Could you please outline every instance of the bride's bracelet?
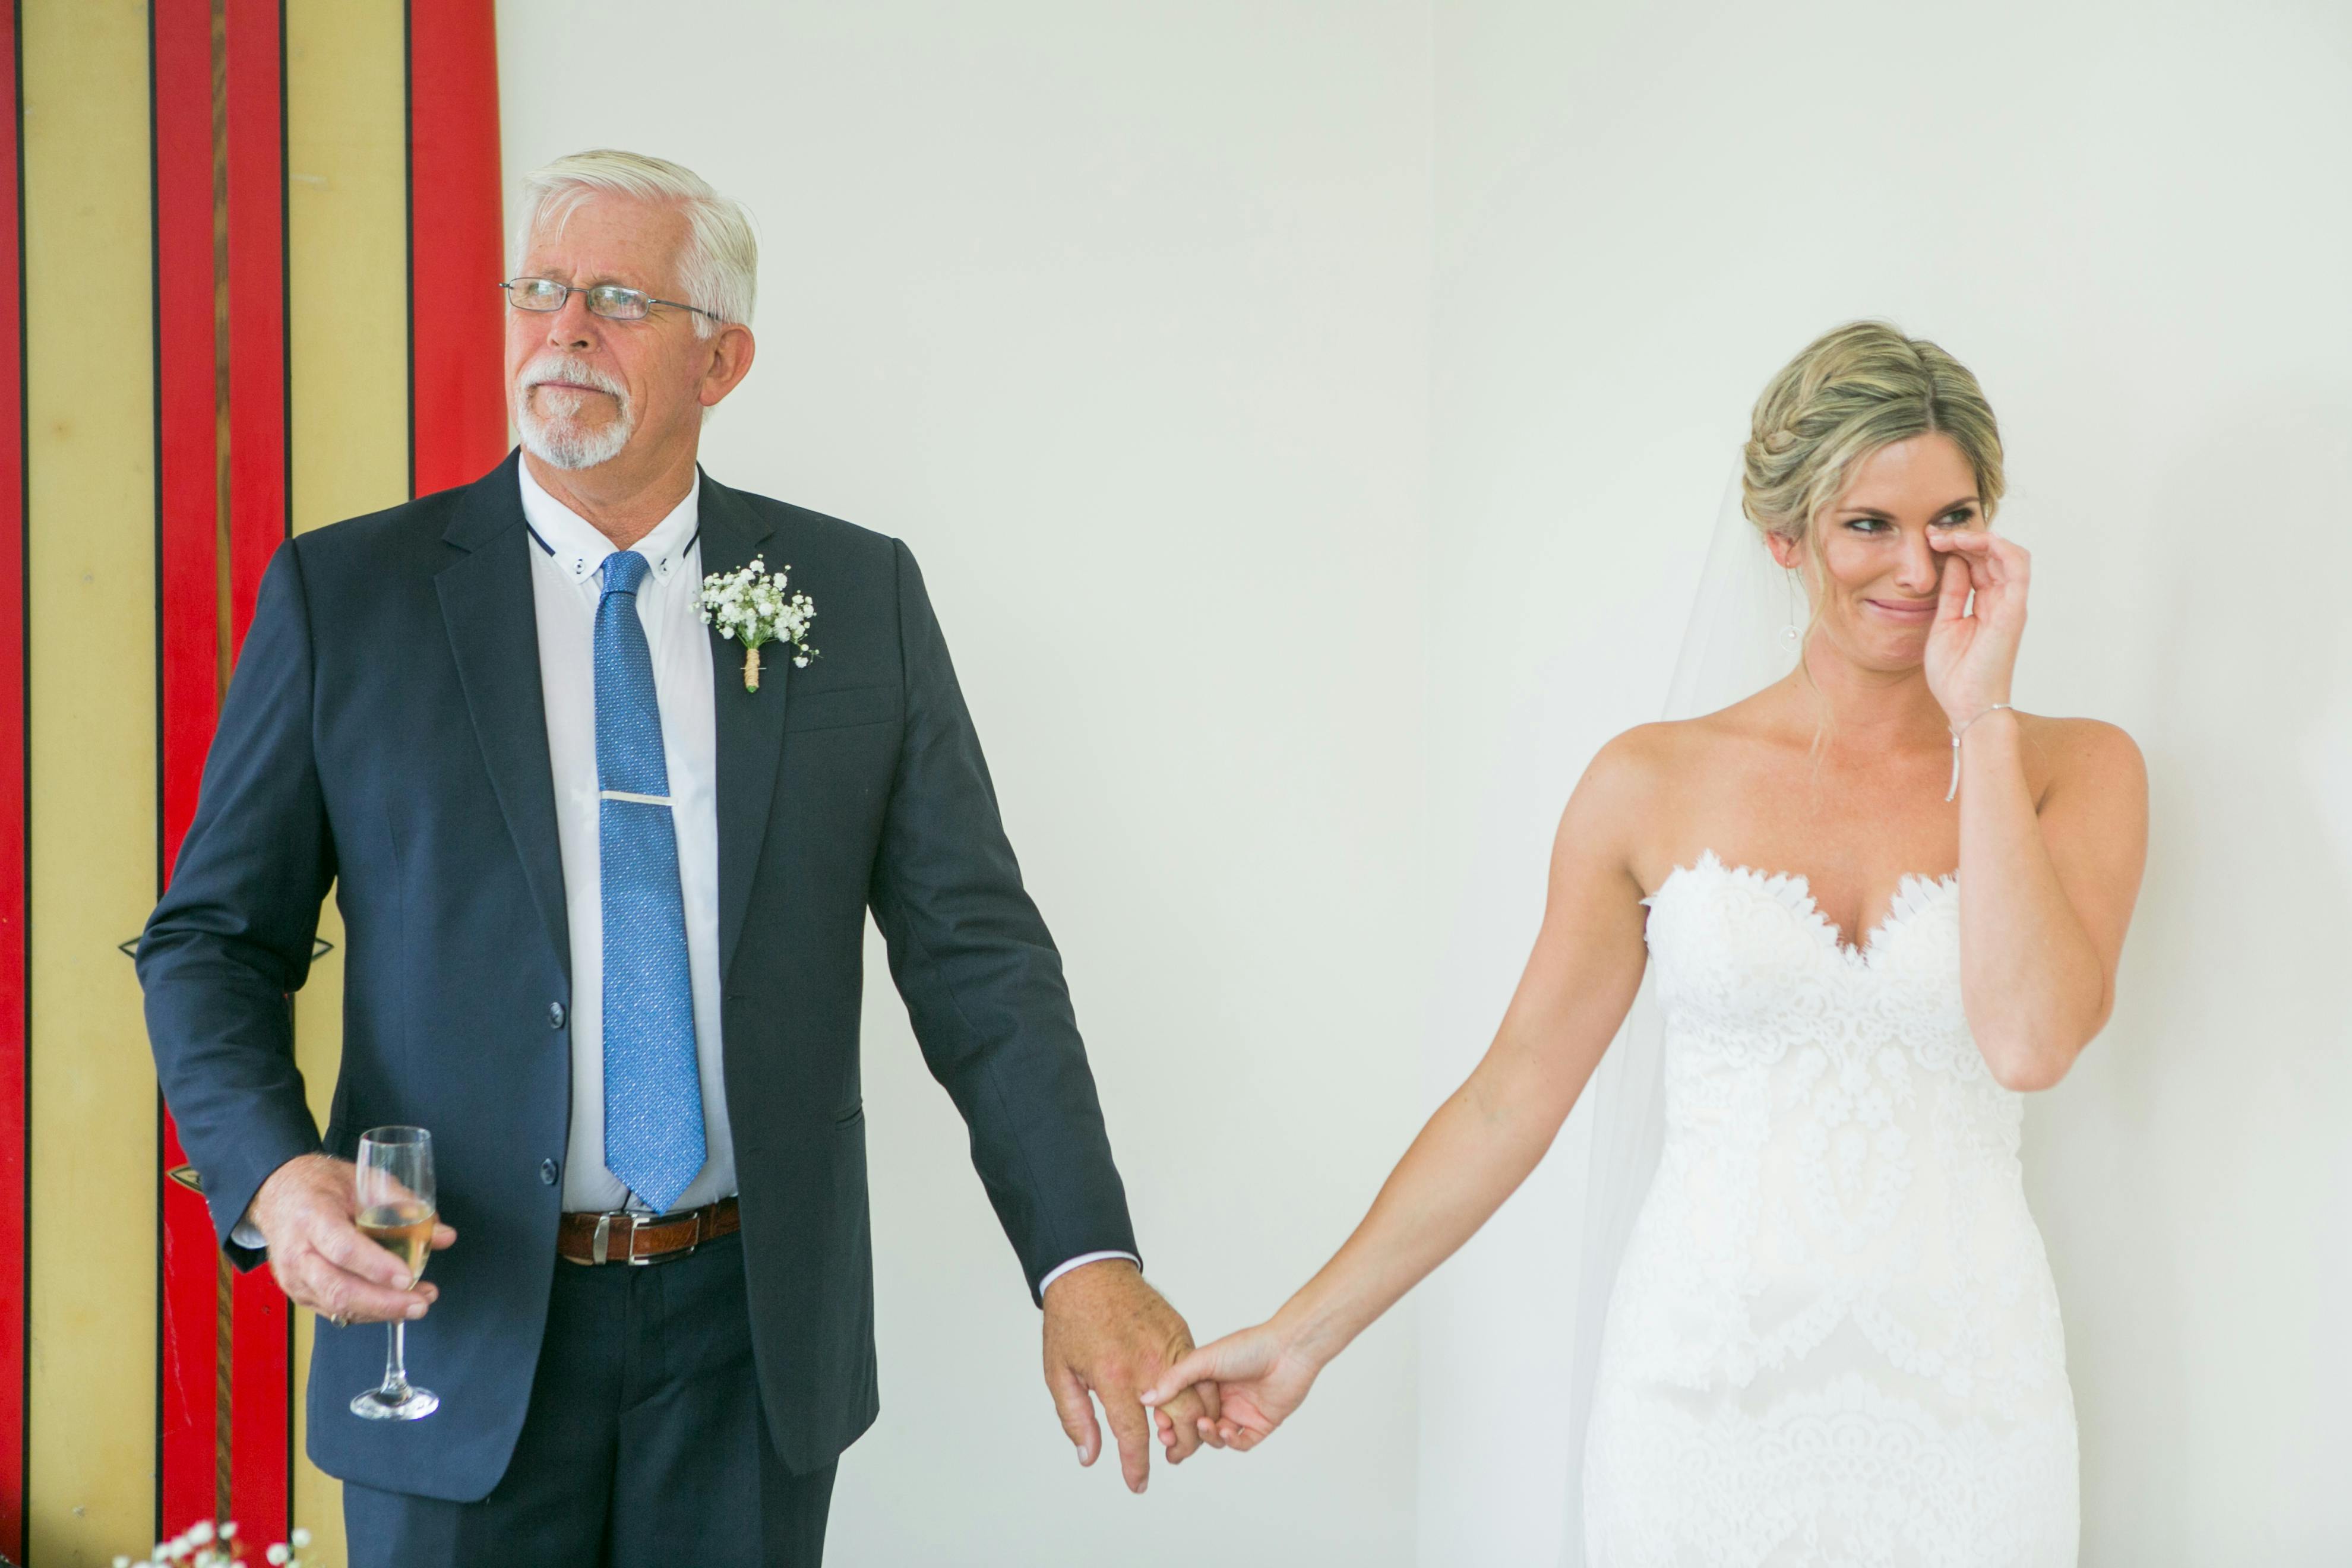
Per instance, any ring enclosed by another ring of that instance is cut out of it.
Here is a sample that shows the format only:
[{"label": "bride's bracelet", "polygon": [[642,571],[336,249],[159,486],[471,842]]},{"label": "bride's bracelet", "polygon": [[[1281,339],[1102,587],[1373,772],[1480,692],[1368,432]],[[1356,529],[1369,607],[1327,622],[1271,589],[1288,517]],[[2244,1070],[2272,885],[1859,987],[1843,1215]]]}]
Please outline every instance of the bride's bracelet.
[{"label": "bride's bracelet", "polygon": [[1977,721],[1996,710],[2013,710],[2011,704],[2004,701],[1990,704],[1949,731],[1952,737],[1952,772],[1946,799],[1948,804],[1955,798],[1959,779],[1961,735]]}]

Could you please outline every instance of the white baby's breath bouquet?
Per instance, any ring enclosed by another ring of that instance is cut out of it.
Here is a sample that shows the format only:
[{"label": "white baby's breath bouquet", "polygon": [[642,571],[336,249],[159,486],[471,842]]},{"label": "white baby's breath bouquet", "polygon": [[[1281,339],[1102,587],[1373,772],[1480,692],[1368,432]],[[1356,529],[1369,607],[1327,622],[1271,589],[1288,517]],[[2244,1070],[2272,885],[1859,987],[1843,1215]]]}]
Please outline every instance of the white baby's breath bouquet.
[{"label": "white baby's breath bouquet", "polygon": [[[135,1563],[127,1556],[115,1556],[112,1568],[163,1568],[180,1563],[188,1568],[249,1568],[252,1560],[246,1556],[236,1521],[224,1521],[216,1527],[210,1520],[197,1521],[181,1535],[154,1546],[151,1558]],[[290,1542],[269,1545],[264,1553],[265,1563],[282,1568],[305,1568],[299,1552],[310,1543],[310,1533],[305,1529],[293,1530]]]},{"label": "white baby's breath bouquet", "polygon": [[707,574],[698,603],[703,624],[715,626],[722,637],[740,642],[745,648],[744,680],[747,692],[759,689],[761,647],[771,642],[785,642],[793,648],[793,665],[804,668],[818,653],[806,640],[807,630],[816,610],[804,593],[789,592],[789,565],[774,573],[765,571],[763,559],[756,556],[748,565],[733,573]]}]

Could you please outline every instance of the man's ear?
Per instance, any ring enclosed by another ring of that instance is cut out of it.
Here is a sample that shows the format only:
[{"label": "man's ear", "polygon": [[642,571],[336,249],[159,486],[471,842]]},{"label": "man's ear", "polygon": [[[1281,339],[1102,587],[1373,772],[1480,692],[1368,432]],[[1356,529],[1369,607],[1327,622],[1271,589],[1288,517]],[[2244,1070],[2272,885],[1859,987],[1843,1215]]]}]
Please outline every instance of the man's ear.
[{"label": "man's ear", "polygon": [[698,397],[706,410],[721,402],[746,377],[755,357],[756,342],[751,329],[739,323],[729,323],[705,343],[708,355]]}]

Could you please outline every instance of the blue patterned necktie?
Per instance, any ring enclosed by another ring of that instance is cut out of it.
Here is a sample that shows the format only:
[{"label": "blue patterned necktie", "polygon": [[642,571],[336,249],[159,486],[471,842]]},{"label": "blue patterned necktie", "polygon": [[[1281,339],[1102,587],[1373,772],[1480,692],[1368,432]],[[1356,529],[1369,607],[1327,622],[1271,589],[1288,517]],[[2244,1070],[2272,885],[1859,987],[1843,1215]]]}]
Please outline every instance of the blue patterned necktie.
[{"label": "blue patterned necktie", "polygon": [[595,733],[599,784],[603,952],[603,1038],[605,1164],[655,1213],[667,1212],[699,1173],[707,1154],[677,842],[651,656],[635,600],[648,565],[635,552],[618,552],[604,562],[594,629]]}]

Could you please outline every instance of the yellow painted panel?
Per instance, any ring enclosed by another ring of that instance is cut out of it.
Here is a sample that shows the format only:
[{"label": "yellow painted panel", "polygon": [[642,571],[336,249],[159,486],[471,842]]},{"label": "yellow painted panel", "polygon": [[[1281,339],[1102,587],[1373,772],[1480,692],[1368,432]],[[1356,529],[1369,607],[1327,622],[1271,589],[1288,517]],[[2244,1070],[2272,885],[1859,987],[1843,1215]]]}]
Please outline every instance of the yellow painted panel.
[{"label": "yellow painted panel", "polygon": [[154,489],[147,9],[139,0],[28,0],[22,9],[27,379],[31,1047],[28,1560],[33,1568],[107,1563],[155,1540],[157,1091],[134,970],[116,945],[139,932],[157,896]]},{"label": "yellow painted panel", "polygon": [[[393,505],[408,499],[407,399],[404,38],[402,0],[286,0],[292,517],[297,531]],[[296,1001],[298,1056],[316,1121],[324,1127],[340,1056],[344,933],[331,898],[319,933],[337,950],[318,963]],[[305,1387],[315,1324],[310,1312],[296,1312],[296,1464],[293,1518],[315,1537],[309,1558],[331,1564],[346,1562],[339,1484],[308,1460]]]},{"label": "yellow painted panel", "polygon": [[404,47],[404,8],[399,0],[286,0],[293,519],[298,531],[408,500]]}]

